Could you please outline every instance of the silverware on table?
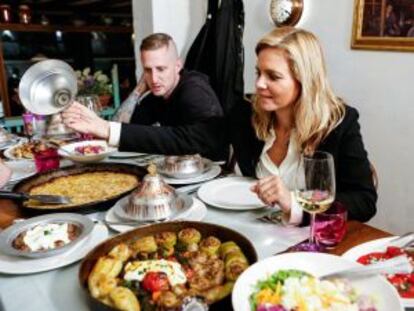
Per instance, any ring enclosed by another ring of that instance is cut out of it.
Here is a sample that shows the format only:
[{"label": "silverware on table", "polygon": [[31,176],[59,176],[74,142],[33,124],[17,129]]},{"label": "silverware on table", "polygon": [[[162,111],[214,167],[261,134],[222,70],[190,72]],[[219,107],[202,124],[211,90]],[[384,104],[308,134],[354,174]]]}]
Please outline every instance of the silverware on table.
[{"label": "silverware on table", "polygon": [[70,198],[65,196],[47,195],[30,195],[26,193],[19,192],[1,191],[0,192],[0,198],[5,198],[17,200],[34,200],[44,204],[67,204],[71,203],[71,202]]},{"label": "silverware on table", "polygon": [[409,248],[413,248],[414,246],[414,232],[408,232],[398,237],[391,240],[387,243],[387,246],[395,246],[404,249]]}]

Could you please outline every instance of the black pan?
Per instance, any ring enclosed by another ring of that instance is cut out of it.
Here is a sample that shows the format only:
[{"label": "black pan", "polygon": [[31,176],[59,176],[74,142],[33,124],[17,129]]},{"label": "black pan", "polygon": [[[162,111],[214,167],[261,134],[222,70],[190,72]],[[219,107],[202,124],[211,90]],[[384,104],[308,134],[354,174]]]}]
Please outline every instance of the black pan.
[{"label": "black pan", "polygon": [[[37,174],[21,181],[13,187],[13,192],[23,192],[28,193],[30,189],[48,182],[58,177],[74,175],[87,172],[105,171],[127,173],[137,175],[140,181],[147,171],[144,168],[129,164],[113,163],[96,163],[92,164],[77,166],[70,166]],[[26,206],[20,203],[20,206],[29,212],[37,213],[64,212],[70,212],[74,211],[83,213],[108,209],[110,207],[114,205],[117,200],[133,191],[130,190],[113,197],[80,205],[67,207],[61,207],[44,209],[33,206]]]},{"label": "black pan", "polygon": [[[234,241],[241,249],[251,265],[258,260],[256,251],[251,242],[244,236],[238,232],[225,227],[214,224],[201,222],[189,221],[182,221],[180,222],[169,222],[141,227],[116,236],[101,243],[90,252],[86,256],[81,263],[79,273],[79,280],[81,287],[86,293],[90,309],[94,311],[115,311],[115,309],[104,304],[91,296],[88,290],[88,277],[99,257],[106,255],[114,246],[120,243],[161,232],[170,231],[178,232],[182,229],[190,227],[197,229],[204,237],[212,235],[217,237],[223,242],[230,241]],[[232,310],[231,301],[231,295],[228,295],[227,297],[211,305],[209,311],[227,311]]]}]

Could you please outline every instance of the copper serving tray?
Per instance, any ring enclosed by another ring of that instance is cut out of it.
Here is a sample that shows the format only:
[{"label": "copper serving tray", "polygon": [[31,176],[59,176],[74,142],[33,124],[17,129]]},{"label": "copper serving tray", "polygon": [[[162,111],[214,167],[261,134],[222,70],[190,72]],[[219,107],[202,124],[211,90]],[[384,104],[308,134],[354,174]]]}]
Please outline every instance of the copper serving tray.
[{"label": "copper serving tray", "polygon": [[[13,192],[29,192],[31,188],[41,185],[59,177],[65,176],[69,176],[83,173],[104,171],[126,173],[136,175],[141,180],[146,173],[145,169],[132,164],[110,163],[97,163],[93,164],[71,166],[37,174],[19,182],[13,187]],[[135,189],[131,189],[120,194],[103,200],[100,200],[74,206],[72,205],[67,207],[61,206],[62,207],[44,209],[39,207],[31,206],[26,206],[21,203],[20,206],[26,210],[31,212],[38,213],[65,212],[73,211],[80,212],[88,212],[108,209],[116,203],[116,201],[133,191]]]},{"label": "copper serving tray", "polygon": [[[258,260],[256,251],[253,245],[246,237],[234,230],[214,224],[202,222],[190,221],[182,221],[178,222],[168,222],[141,227],[116,236],[105,241],[100,244],[87,254],[81,263],[79,273],[79,281],[82,289],[85,291],[90,309],[95,311],[106,310],[117,310],[104,304],[91,296],[88,290],[88,277],[99,257],[106,255],[113,247],[120,243],[161,232],[170,231],[178,232],[182,229],[191,227],[197,229],[204,237],[212,235],[217,237],[223,242],[230,241],[234,241],[241,249],[251,265]],[[209,311],[215,311],[232,310],[231,305],[231,295],[228,295],[227,297],[211,305]]]}]

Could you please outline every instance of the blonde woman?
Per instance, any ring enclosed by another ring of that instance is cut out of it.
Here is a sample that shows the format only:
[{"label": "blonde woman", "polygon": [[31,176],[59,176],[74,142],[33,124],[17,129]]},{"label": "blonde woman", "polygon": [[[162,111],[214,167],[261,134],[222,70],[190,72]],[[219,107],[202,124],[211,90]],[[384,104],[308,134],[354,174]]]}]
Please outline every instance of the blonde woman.
[{"label": "blonde woman", "polygon": [[318,39],[310,32],[296,28],[286,27],[276,29],[264,36],[256,46],[257,63],[256,94],[252,104],[244,104],[238,106],[232,117],[232,141],[237,162],[244,175],[258,177],[259,181],[252,189],[262,201],[269,205],[278,204],[284,213],[287,220],[294,224],[300,224],[303,220],[302,210],[296,201],[292,191],[295,187],[295,176],[301,153],[310,154],[318,150],[330,152],[335,160],[337,191],[336,200],[341,201],[348,209],[349,217],[362,221],[367,221],[375,215],[377,194],[372,181],[369,161],[361,137],[357,110],[346,105],[333,92],[327,79],[322,51]]}]

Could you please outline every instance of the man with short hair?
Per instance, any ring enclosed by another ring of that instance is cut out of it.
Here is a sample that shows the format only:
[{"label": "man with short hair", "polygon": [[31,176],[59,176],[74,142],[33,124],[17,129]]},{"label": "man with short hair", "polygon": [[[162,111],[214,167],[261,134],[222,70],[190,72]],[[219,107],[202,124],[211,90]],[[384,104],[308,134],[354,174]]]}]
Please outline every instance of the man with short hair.
[{"label": "man with short hair", "polygon": [[[198,153],[205,157],[215,160],[224,159],[227,151],[222,125],[223,119],[223,112],[218,100],[205,75],[194,71],[187,71],[182,68],[182,62],[179,57],[175,43],[169,35],[161,33],[156,33],[145,38],[142,42],[140,48],[140,54],[145,84],[150,92],[135,109],[130,124],[106,121],[78,103],[71,105],[63,114],[63,119],[65,124],[78,132],[91,134],[99,138],[106,139],[110,145],[119,146],[120,150],[172,155],[194,154]],[[161,126],[152,126],[158,122]]]}]

